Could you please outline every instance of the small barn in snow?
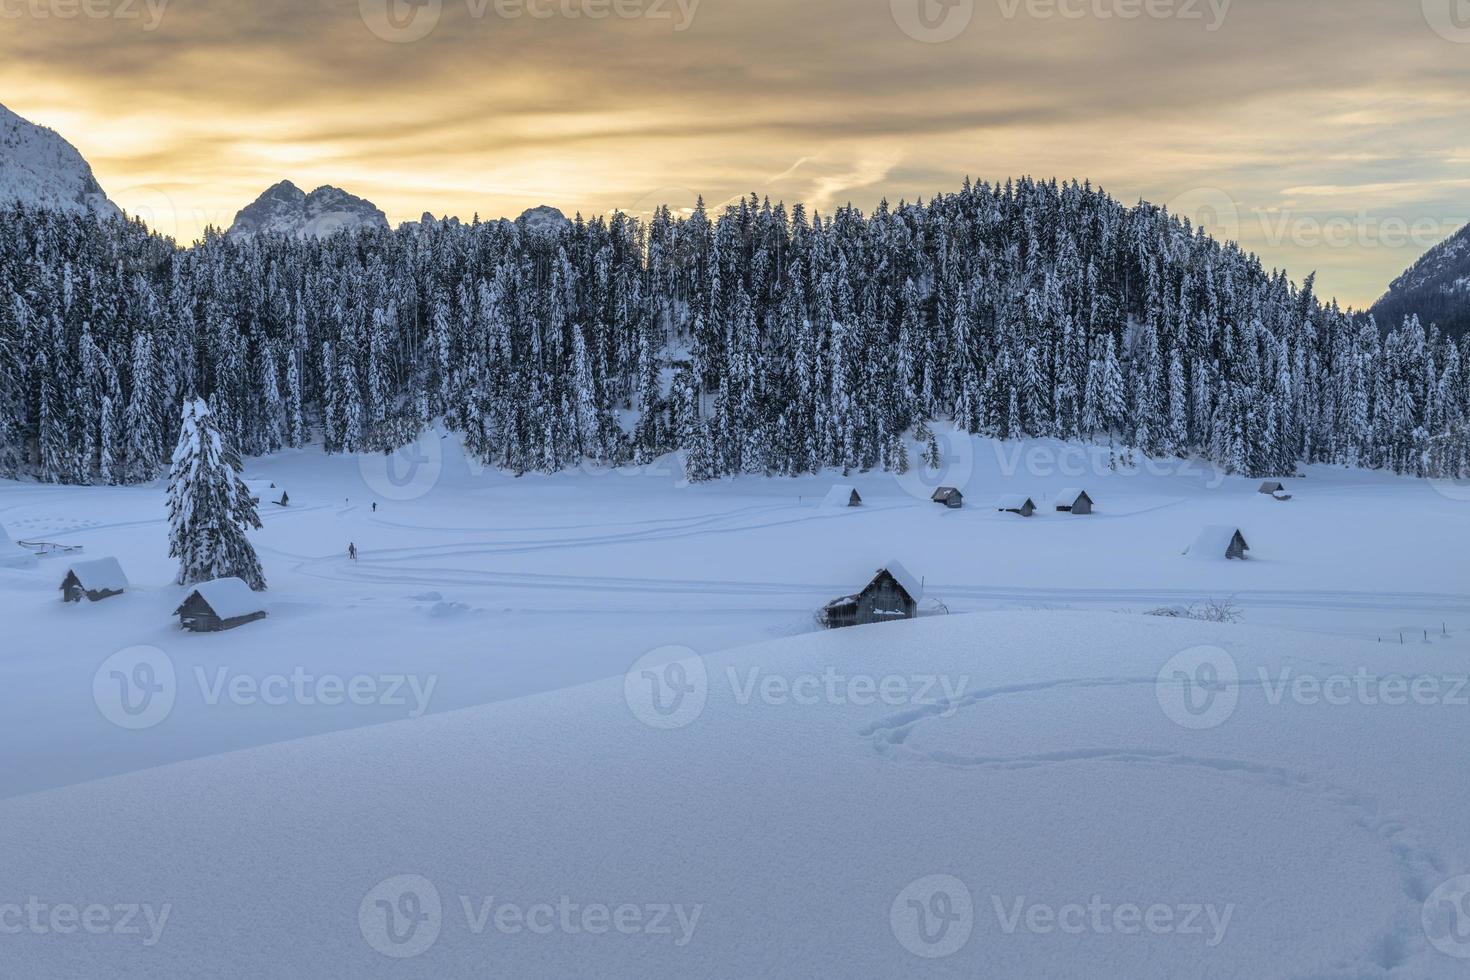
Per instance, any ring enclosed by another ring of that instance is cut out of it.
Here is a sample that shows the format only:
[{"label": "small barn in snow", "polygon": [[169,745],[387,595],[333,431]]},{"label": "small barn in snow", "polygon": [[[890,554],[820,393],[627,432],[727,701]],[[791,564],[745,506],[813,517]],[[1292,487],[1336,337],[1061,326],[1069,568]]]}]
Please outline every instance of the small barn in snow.
[{"label": "small barn in snow", "polygon": [[1093,513],[1094,501],[1083,488],[1065,488],[1056,495],[1056,508],[1057,512],[1070,513],[1076,515],[1089,515]]},{"label": "small barn in snow", "polygon": [[911,619],[917,616],[919,603],[923,597],[922,582],[911,574],[901,563],[894,561],[881,568],[871,582],[860,593],[833,601],[824,608],[822,618],[826,627],[834,629]]},{"label": "small barn in snow", "polygon": [[1033,517],[1037,509],[1035,503],[1028,497],[1021,495],[1009,495],[1001,498],[997,503],[997,510],[1000,512],[1013,513],[1028,518]]},{"label": "small barn in snow", "polygon": [[1267,481],[1262,483],[1259,489],[1259,493],[1265,495],[1275,496],[1287,493],[1285,485],[1277,481]]},{"label": "small barn in snow", "polygon": [[290,507],[290,502],[289,494],[282,488],[273,482],[267,481],[247,481],[247,487],[251,493],[257,505],[267,503],[282,507]]},{"label": "small barn in snow", "polygon": [[242,579],[227,578],[199,584],[188,595],[176,611],[182,628],[195,632],[216,632],[233,629],[253,621],[265,618],[267,614],[261,599]]},{"label": "small barn in snow", "polygon": [[124,593],[129,587],[129,583],[117,558],[107,557],[71,565],[60,587],[64,602],[73,603],[86,599],[95,602]]},{"label": "small barn in snow", "polygon": [[861,496],[855,487],[848,485],[838,485],[831,488],[822,503],[822,508],[838,508],[861,507],[863,503]]},{"label": "small barn in snow", "polygon": [[1221,525],[1204,528],[1194,542],[1184,553],[1193,560],[1247,559],[1247,551],[1251,550],[1240,529],[1231,526]]},{"label": "small barn in snow", "polygon": [[950,509],[961,509],[964,505],[964,496],[959,489],[952,487],[940,487],[935,492],[932,498],[933,502],[941,504]]}]

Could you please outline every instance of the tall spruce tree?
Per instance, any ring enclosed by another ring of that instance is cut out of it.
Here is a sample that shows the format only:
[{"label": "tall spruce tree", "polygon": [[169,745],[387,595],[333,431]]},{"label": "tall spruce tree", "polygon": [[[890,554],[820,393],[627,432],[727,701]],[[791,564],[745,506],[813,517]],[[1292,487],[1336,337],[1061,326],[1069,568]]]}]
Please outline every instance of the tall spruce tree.
[{"label": "tall spruce tree", "polygon": [[228,577],[242,578],[255,592],[267,588],[259,560],[244,532],[261,527],[254,498],[236,470],[235,456],[225,445],[208,406],[201,398],[185,401],[179,441],[173,459],[168,496],[170,527],[170,556],[180,560],[177,584],[186,585]]}]

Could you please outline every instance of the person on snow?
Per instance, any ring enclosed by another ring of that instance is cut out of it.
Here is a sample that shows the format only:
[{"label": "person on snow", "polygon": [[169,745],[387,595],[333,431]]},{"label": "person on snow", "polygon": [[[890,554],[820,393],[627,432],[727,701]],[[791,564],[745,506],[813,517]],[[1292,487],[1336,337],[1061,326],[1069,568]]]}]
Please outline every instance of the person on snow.
[{"label": "person on snow", "polygon": [[354,543],[349,543],[348,554],[350,560],[354,561],[358,561],[358,552]]}]

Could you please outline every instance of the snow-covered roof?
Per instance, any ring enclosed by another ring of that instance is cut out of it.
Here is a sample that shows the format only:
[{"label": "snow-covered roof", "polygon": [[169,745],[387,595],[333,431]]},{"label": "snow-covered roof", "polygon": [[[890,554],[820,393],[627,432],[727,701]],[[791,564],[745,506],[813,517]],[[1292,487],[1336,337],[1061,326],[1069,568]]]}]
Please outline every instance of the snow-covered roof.
[{"label": "snow-covered roof", "polygon": [[73,564],[69,568],[70,575],[75,575],[82,588],[89,592],[114,591],[123,591],[129,588],[129,583],[118,560],[112,556]]},{"label": "snow-covered roof", "polygon": [[1034,509],[1035,505],[1030,498],[1024,495],[1007,495],[1001,497],[997,503],[997,509],[1007,511],[1024,509],[1029,503]]},{"label": "snow-covered roof", "polygon": [[1055,501],[1058,505],[1065,506],[1073,506],[1086,492],[1084,489],[1076,487],[1069,487],[1058,492],[1055,497]]},{"label": "snow-covered roof", "polygon": [[849,507],[852,496],[856,491],[855,487],[848,485],[836,485],[828,492],[822,503],[822,507]]},{"label": "snow-covered roof", "polygon": [[252,495],[259,501],[275,503],[285,499],[286,491],[267,480],[248,480],[244,482]]},{"label": "snow-covered roof", "polygon": [[198,594],[220,619],[233,619],[266,611],[263,602],[258,594],[252,591],[244,581],[238,578],[226,578],[196,585],[190,595]]},{"label": "snow-covered roof", "polygon": [[922,600],[924,596],[924,590],[922,580],[913,574],[900,562],[894,560],[887,563],[879,572],[886,570],[910,596],[916,603]]},{"label": "snow-covered roof", "polygon": [[1217,525],[1204,528],[1197,537],[1194,542],[1185,552],[1190,558],[1198,560],[1212,560],[1225,558],[1236,534],[1241,533],[1237,527],[1229,525]]}]

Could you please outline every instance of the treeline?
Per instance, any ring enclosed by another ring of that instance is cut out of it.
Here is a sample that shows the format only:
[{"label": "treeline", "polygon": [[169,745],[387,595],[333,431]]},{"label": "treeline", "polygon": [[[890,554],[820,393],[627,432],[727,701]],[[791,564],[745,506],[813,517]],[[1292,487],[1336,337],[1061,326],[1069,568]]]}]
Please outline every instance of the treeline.
[{"label": "treeline", "polygon": [[252,456],[318,441],[330,452],[390,450],[441,417],[482,460],[515,471],[557,471],[589,459],[619,465],[682,450],[692,478],[908,467],[908,439],[941,422],[991,436],[1103,439],[1153,455],[1198,455],[1248,476],[1290,473],[1300,460],[1380,468],[1429,477],[1470,473],[1470,348],[1409,320],[1385,336],[1368,316],[1352,316],[1231,245],[1221,245],[1148,203],[1129,208],[1089,186],[1019,180],[864,214],[846,207],[827,218],[749,198],[719,214],[658,212],[646,223],[621,215],[544,229],[501,222],[428,224],[307,241],[268,237],[238,242],[213,234],[186,250],[135,225],[11,206],[0,212],[0,473],[66,483],[151,481],[167,466],[185,398],[199,396],[233,449]]}]

